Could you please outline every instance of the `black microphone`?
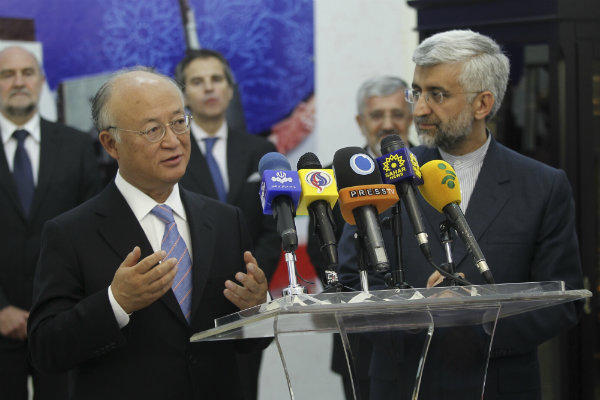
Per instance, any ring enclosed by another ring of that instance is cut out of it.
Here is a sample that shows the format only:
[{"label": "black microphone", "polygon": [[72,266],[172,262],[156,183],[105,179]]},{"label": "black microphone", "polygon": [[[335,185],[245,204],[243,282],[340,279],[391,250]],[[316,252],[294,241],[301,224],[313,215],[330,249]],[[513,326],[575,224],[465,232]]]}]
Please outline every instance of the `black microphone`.
[{"label": "black microphone", "polygon": [[332,208],[336,203],[338,196],[336,182],[332,170],[322,169],[322,165],[317,156],[313,152],[308,152],[300,157],[297,164],[297,168],[302,188],[302,193],[297,211],[297,215],[309,215],[312,229],[319,239],[321,252],[325,257],[327,264],[326,270],[337,270],[338,262],[337,242],[334,230],[335,223],[333,217]]},{"label": "black microphone", "polygon": [[380,174],[375,162],[361,147],[347,147],[337,151],[334,156],[333,164],[339,189],[339,202],[343,217],[350,224],[356,226],[363,245],[362,247],[366,252],[368,266],[379,272],[386,272],[389,268],[389,263],[382,235],[378,214],[386,210],[399,200],[394,186],[382,183]]},{"label": "black microphone", "polygon": [[422,184],[421,174],[417,159],[406,147],[399,135],[393,134],[383,138],[381,142],[381,151],[383,155],[377,159],[379,165],[382,172],[384,182],[394,184],[398,191],[399,196],[403,201],[411,222],[415,236],[422,251],[426,257],[431,257],[431,252],[428,238],[421,215],[421,211],[417,199],[413,184]]}]

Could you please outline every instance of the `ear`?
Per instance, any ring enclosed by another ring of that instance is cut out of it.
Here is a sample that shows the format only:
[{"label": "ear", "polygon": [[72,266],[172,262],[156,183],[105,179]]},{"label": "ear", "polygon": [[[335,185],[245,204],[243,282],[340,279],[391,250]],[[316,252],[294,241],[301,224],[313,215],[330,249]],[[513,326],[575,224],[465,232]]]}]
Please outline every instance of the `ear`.
[{"label": "ear", "polygon": [[359,114],[355,116],[355,119],[357,123],[361,129],[361,131],[364,124],[364,123],[362,115]]},{"label": "ear", "polygon": [[99,133],[99,140],[105,150],[110,156],[116,160],[118,160],[118,152],[116,144],[116,140],[113,134],[111,134],[108,130],[104,130]]},{"label": "ear", "polygon": [[485,91],[478,94],[472,104],[474,115],[475,120],[484,120],[491,111],[495,101],[493,94],[489,91]]}]

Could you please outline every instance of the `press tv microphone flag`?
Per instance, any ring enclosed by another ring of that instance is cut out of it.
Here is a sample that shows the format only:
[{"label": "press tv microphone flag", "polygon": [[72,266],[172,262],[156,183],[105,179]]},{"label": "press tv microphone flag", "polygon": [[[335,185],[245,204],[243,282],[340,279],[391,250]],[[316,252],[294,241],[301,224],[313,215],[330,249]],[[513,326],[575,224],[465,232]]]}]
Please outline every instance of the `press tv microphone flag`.
[{"label": "press tv microphone flag", "polygon": [[298,161],[297,166],[302,192],[297,210],[297,215],[310,215],[313,228],[319,239],[322,253],[326,258],[329,270],[335,270],[338,264],[337,242],[334,231],[335,222],[333,218],[332,209],[337,201],[338,197],[337,187],[335,177],[332,169],[323,169],[321,163],[316,155],[312,152],[308,152],[301,156]]},{"label": "press tv microphone flag", "polygon": [[432,160],[420,167],[424,182],[419,188],[424,199],[434,208],[446,216],[453,225],[473,258],[475,264],[487,283],[494,283],[493,277],[485,258],[471,230],[459,205],[461,201],[461,197],[460,186],[456,174],[451,165],[442,160]]},{"label": "press tv microphone flag", "polygon": [[418,162],[414,154],[407,149],[399,135],[390,135],[383,138],[381,142],[381,150],[383,155],[377,159],[382,177],[384,183],[393,184],[397,187],[399,197],[401,197],[404,203],[412,225],[414,233],[421,248],[428,256],[430,252],[427,235],[416,196],[415,190],[413,185],[421,185],[423,182]]},{"label": "press tv microphone flag", "polygon": [[385,271],[390,267],[383,241],[378,215],[396,203],[398,199],[395,186],[382,183],[380,174],[373,159],[360,147],[346,147],[335,152],[333,164],[339,190],[339,196],[340,208],[345,221],[352,225],[356,225],[360,236],[364,242],[363,247],[366,251],[368,265],[379,271]]},{"label": "press tv microphone flag", "polygon": [[296,250],[298,245],[297,233],[294,218],[295,210],[301,195],[301,188],[298,173],[291,170],[290,164],[286,157],[279,153],[275,152],[271,152],[264,155],[259,162],[259,172],[262,177],[260,192],[260,198],[263,211],[264,214],[271,214],[276,218],[278,232],[282,239],[282,249],[286,252],[292,252]]}]

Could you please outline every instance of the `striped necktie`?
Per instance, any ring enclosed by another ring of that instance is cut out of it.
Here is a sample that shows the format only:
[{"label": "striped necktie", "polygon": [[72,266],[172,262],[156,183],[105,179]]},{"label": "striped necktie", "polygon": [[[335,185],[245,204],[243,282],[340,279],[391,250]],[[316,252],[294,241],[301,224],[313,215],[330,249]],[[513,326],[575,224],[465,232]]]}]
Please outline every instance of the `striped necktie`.
[{"label": "striped necktie", "polygon": [[168,206],[163,204],[159,204],[152,209],[151,213],[165,223],[165,229],[161,245],[161,249],[167,253],[166,258],[177,258],[177,271],[173,282],[172,289],[186,319],[189,324],[191,311],[192,281],[192,264],[190,256],[184,240],[179,233],[174,218],[172,209]]}]

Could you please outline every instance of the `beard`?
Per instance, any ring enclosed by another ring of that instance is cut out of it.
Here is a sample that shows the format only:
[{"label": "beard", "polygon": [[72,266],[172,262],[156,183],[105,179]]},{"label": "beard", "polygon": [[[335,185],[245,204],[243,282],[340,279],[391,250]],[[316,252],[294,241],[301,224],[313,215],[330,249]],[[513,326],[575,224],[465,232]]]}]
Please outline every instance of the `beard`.
[{"label": "beard", "polygon": [[29,104],[24,106],[7,106],[5,110],[8,115],[14,117],[22,117],[30,115],[36,108],[36,106],[33,102]]},{"label": "beard", "polygon": [[[29,90],[23,89],[16,89],[10,92],[8,104],[4,104],[4,110],[7,115],[13,117],[24,117],[30,115],[36,109],[37,105],[32,99],[32,95]],[[18,94],[25,95],[29,98],[29,102],[25,104],[14,105],[9,103],[11,97]]]},{"label": "beard", "polygon": [[375,138],[372,145],[370,145],[371,149],[376,156],[379,157],[382,155],[381,148],[381,142],[383,138],[389,135],[396,134],[396,135],[400,135],[400,131],[399,130],[394,128],[395,129],[381,129],[375,133]]},{"label": "beard", "polygon": [[[472,128],[474,118],[469,108],[465,108],[462,112],[445,122],[440,121],[436,116],[432,115],[424,117],[415,117],[415,124],[421,144],[431,148],[438,147],[447,152],[451,152],[465,142]],[[419,123],[435,125],[437,129],[431,130],[419,129]]]}]

